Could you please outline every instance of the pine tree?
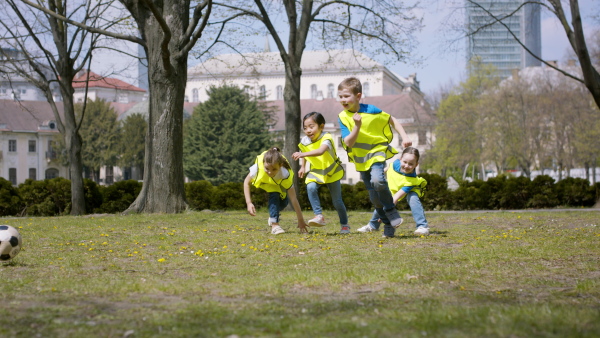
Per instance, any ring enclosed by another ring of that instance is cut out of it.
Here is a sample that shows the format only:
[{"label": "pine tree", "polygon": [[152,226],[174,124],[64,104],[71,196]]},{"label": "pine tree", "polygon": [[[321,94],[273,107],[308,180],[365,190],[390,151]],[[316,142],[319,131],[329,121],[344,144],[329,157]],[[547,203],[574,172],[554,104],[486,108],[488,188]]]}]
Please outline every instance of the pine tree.
[{"label": "pine tree", "polygon": [[212,87],[207,90],[209,97],[207,101],[196,106],[192,117],[184,123],[184,171],[186,176],[193,180],[206,180],[215,185],[230,182],[239,182],[243,180],[254,160],[257,155],[268,148],[270,142],[265,115],[259,108],[256,101],[252,100],[241,88],[231,86]]}]

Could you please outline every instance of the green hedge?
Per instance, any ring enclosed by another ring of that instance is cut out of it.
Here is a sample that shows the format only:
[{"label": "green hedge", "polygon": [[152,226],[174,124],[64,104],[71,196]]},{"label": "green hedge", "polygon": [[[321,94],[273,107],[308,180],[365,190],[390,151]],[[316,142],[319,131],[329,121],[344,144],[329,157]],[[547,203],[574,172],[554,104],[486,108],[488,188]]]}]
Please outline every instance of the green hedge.
[{"label": "green hedge", "polygon": [[[480,210],[493,209],[497,210],[535,208],[574,207],[592,207],[600,196],[600,183],[591,186],[587,180],[576,178],[567,178],[556,183],[550,176],[538,176],[532,181],[524,177],[500,176],[484,181],[462,182],[456,191],[448,191],[446,179],[436,174],[421,174],[428,182],[422,202],[425,210]],[[0,216],[52,216],[69,214],[71,207],[70,180],[58,178],[40,181],[28,180],[15,188],[6,180],[0,177]],[[195,210],[244,210],[246,206],[243,191],[243,182],[227,183],[215,186],[206,181],[196,181],[185,184],[186,197],[190,207]],[[84,184],[86,211],[90,213],[120,213],[127,209],[134,201],[142,187],[142,183],[132,180],[118,182],[110,186],[100,186],[91,180],[85,179]],[[342,184],[342,196],[348,210],[372,210],[368,193],[363,182],[352,185]],[[254,187],[250,187],[254,205],[258,208],[267,208],[268,193]],[[328,210],[333,210],[329,189],[324,186],[319,189],[322,208]],[[303,181],[299,185],[300,203],[304,210],[311,210],[306,191],[306,186]],[[403,201],[398,204],[399,209],[408,209],[407,202]]]}]

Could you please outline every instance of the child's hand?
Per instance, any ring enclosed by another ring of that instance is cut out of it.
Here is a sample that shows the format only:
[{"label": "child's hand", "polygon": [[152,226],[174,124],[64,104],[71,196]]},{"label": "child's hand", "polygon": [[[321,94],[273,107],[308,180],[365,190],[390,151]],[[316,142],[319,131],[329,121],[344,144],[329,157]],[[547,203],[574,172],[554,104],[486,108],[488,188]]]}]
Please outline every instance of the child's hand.
[{"label": "child's hand", "polygon": [[302,152],[296,152],[292,154],[292,158],[295,160],[297,160],[301,158],[302,158]]},{"label": "child's hand", "polygon": [[303,221],[299,221],[298,224],[298,228],[300,229],[300,233],[308,233],[308,228],[307,230],[308,225]]},{"label": "child's hand", "polygon": [[255,216],[256,214],[255,205],[254,207],[253,203],[248,203],[247,206],[247,210],[250,215]]},{"label": "child's hand", "polygon": [[357,112],[353,115],[353,119],[355,123],[355,125],[356,127],[360,127],[362,123],[362,119],[361,115]]},{"label": "child's hand", "polygon": [[305,173],[305,169],[303,165],[298,171],[298,176],[299,178],[303,178]]},{"label": "child's hand", "polygon": [[402,146],[405,148],[411,146],[412,146],[412,141],[408,140],[402,142]]}]

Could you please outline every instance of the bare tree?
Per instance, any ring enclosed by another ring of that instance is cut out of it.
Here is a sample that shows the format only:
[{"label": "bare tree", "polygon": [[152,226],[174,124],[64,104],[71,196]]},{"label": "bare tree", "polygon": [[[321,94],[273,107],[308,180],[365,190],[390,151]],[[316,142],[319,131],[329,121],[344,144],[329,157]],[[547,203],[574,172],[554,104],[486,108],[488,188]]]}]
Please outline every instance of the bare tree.
[{"label": "bare tree", "polygon": [[[57,17],[71,17],[90,27],[111,27],[119,21],[105,22],[102,18],[112,2],[85,2],[71,7],[66,0],[40,1],[31,5],[45,9],[43,13],[23,3],[27,1],[7,0],[2,6],[3,11],[0,21],[0,26],[4,27],[2,38],[3,43],[11,47],[16,53],[9,56],[5,55],[5,62],[12,74],[23,78],[41,90],[52,108],[58,128],[62,135],[67,149],[71,184],[71,215],[80,215],[85,213],[85,207],[81,156],[82,142],[79,132],[83,116],[76,117],[73,99],[73,80],[76,74],[91,61],[93,51],[99,46],[99,36],[57,19]],[[59,114],[55,97],[57,86],[64,109],[64,115]]]},{"label": "bare tree", "polygon": [[[211,25],[219,26],[214,45],[221,43],[230,46],[238,45],[232,41],[232,36],[239,36],[240,26],[247,28],[257,21],[267,30],[274,40],[285,68],[284,106],[285,114],[285,134],[284,152],[289,159],[294,151],[297,151],[301,130],[300,87],[302,71],[300,64],[308,41],[316,47],[329,50],[339,47],[347,47],[373,54],[390,54],[395,60],[405,61],[412,46],[412,34],[420,28],[420,20],[413,15],[413,7],[405,7],[399,3],[380,0],[371,1],[368,5],[363,1],[318,1],[308,0],[296,1],[292,0],[274,1],[254,0],[253,3],[248,1],[231,1],[215,2],[215,6],[225,10]],[[229,26],[233,30],[237,30],[237,34],[227,34]],[[293,167],[296,172],[299,165],[293,161]]]}]

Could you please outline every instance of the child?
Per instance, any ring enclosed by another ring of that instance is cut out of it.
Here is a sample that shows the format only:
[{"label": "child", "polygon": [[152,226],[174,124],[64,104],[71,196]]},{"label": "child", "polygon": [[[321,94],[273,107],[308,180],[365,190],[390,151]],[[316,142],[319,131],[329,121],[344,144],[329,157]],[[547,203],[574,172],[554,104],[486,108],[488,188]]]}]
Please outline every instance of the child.
[{"label": "child", "polygon": [[248,213],[253,216],[257,214],[251,199],[250,186],[251,184],[268,192],[269,198],[268,204],[269,210],[269,216],[268,223],[271,227],[271,234],[276,235],[286,232],[279,226],[279,221],[280,211],[284,209],[288,204],[288,194],[297,215],[299,232],[307,233],[306,225],[298,202],[293,184],[293,173],[287,160],[280,152],[279,148],[274,147],[257,156],[254,165],[250,167],[250,172],[247,176],[244,182],[244,192]]},{"label": "child", "polygon": [[[299,147],[302,152],[296,152],[292,155],[294,160],[300,160],[300,168],[297,175],[301,178],[306,174],[307,193],[315,216],[313,219],[309,220],[308,225],[312,227],[323,227],[326,223],[322,213],[318,190],[320,185],[326,184],[329,189],[332,199],[333,204],[338,213],[341,226],[340,234],[346,234],[350,233],[346,208],[343,202],[341,192],[341,180],[344,175],[344,171],[338,158],[335,149],[332,136],[327,132],[323,132],[325,121],[324,117],[319,112],[312,112],[304,116],[303,123],[303,129],[306,135],[301,140]],[[305,167],[307,160],[310,164],[309,170]]]},{"label": "child", "polygon": [[[391,168],[387,172],[387,176],[394,203],[395,204],[400,200],[407,196],[407,200],[416,224],[416,228],[415,235],[429,235],[429,228],[420,199],[423,195],[423,188],[427,185],[427,181],[421,177],[417,177],[415,170],[419,162],[420,156],[418,149],[411,147],[407,147],[402,153],[401,157],[393,162]],[[372,218],[368,224],[358,229],[359,232],[379,231],[379,214],[375,211]],[[392,232],[384,233],[384,237],[393,237],[393,227]]]},{"label": "child", "polygon": [[361,82],[356,78],[352,77],[344,80],[338,85],[338,92],[339,100],[345,110],[339,114],[339,121],[344,147],[348,153],[349,160],[355,163],[356,170],[359,171],[369,193],[370,199],[384,224],[385,234],[393,234],[394,228],[402,224],[402,219],[396,210],[390,190],[384,173],[385,161],[398,153],[390,144],[393,138],[392,127],[399,133],[403,140],[402,145],[406,147],[412,145],[403,127],[388,114],[374,106],[360,103],[362,92]]}]

